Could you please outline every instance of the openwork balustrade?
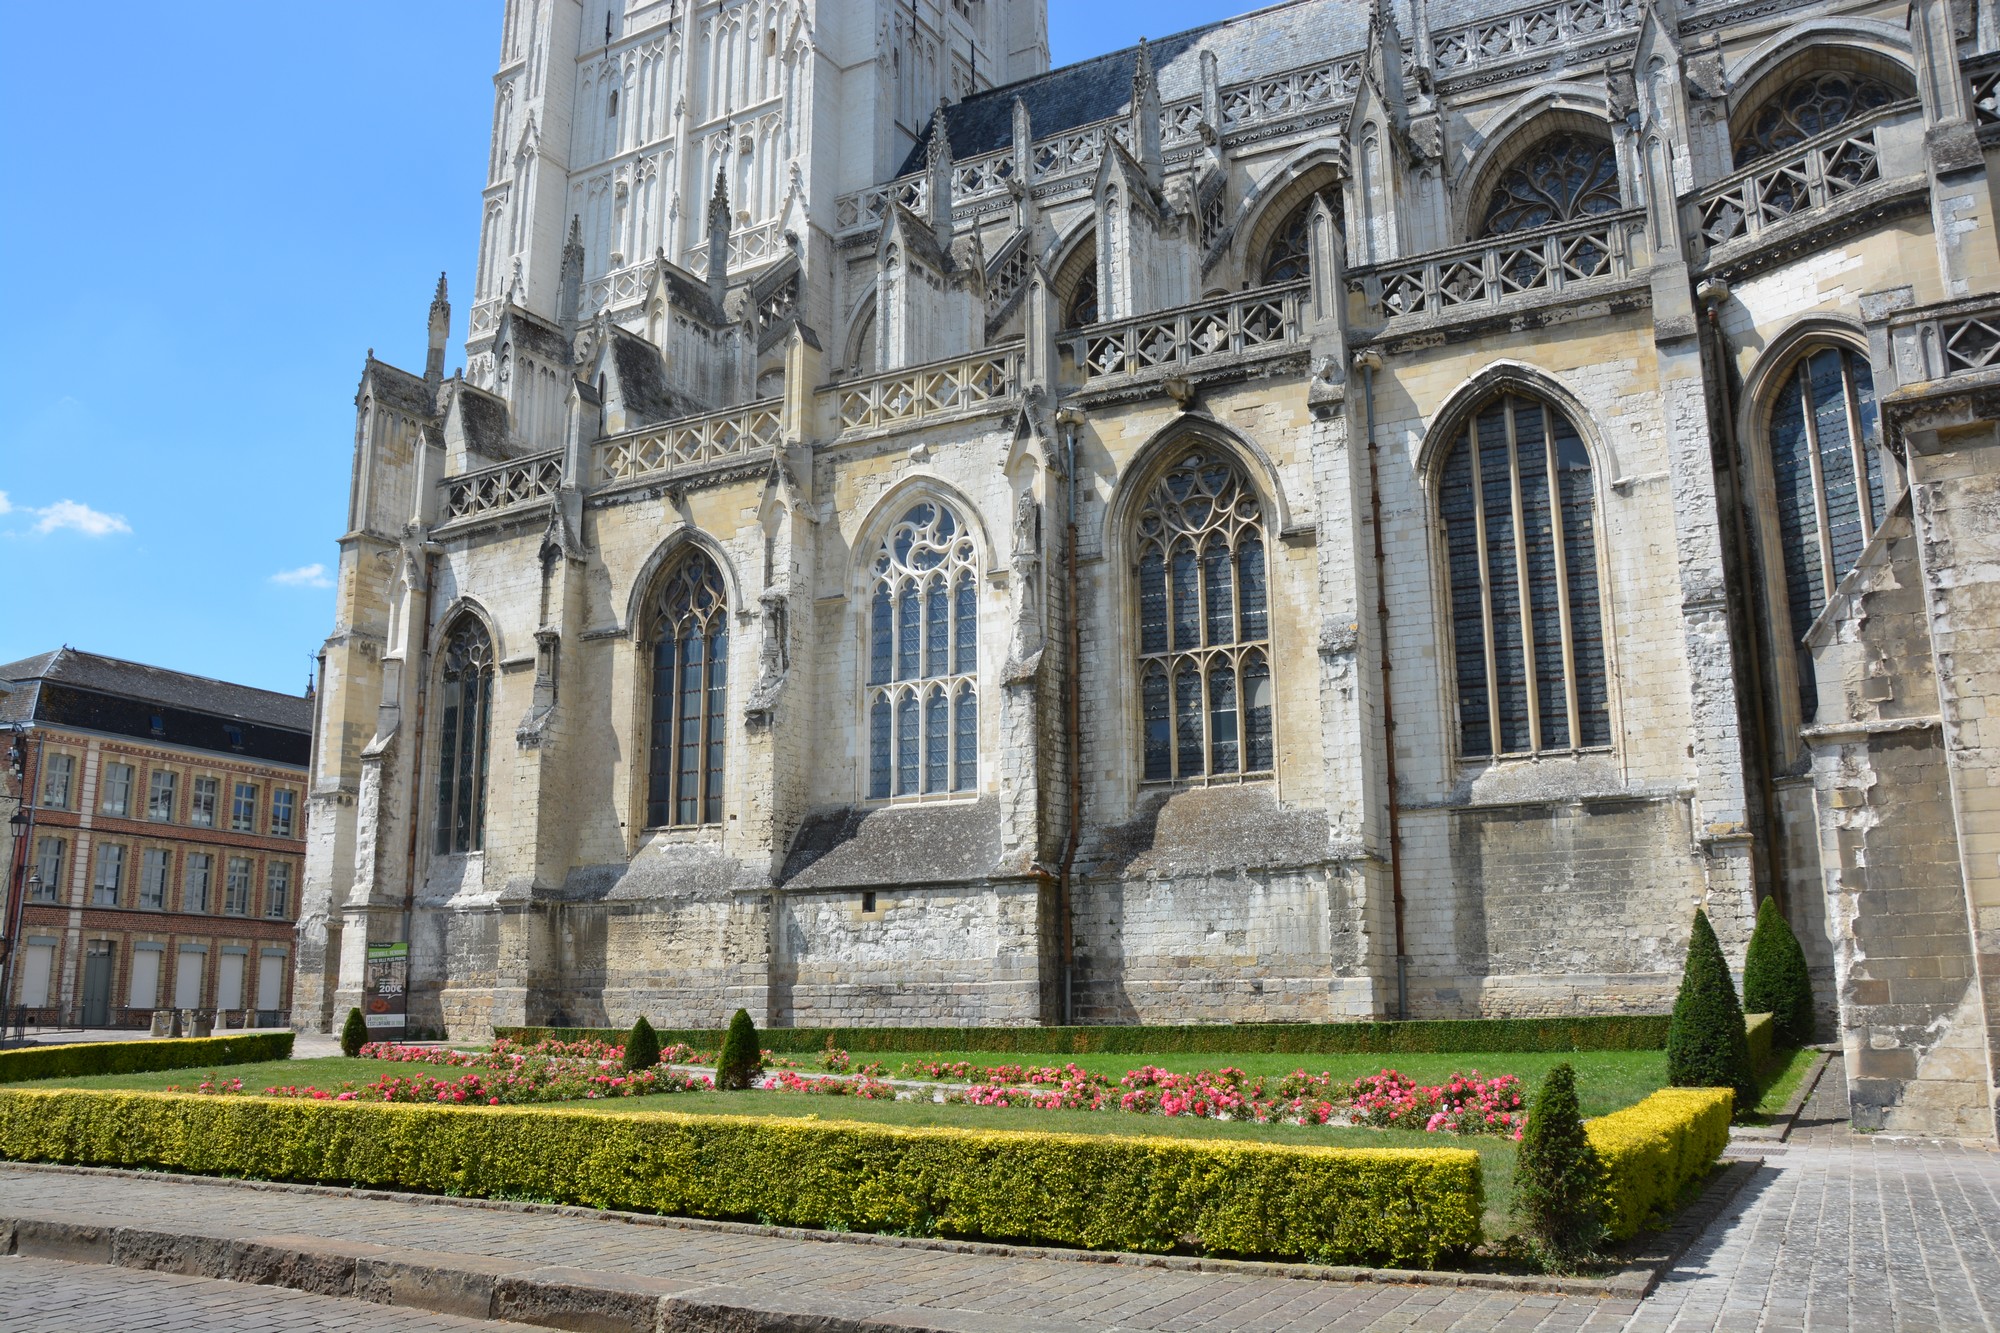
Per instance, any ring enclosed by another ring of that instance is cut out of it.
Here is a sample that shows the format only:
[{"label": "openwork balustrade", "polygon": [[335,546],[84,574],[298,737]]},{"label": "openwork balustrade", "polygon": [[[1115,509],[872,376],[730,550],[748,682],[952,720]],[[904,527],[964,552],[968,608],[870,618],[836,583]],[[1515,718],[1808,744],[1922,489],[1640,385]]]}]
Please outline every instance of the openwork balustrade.
[{"label": "openwork balustrade", "polygon": [[1558,47],[1637,25],[1640,7],[1634,0],[1561,0],[1557,3],[1500,15],[1474,23],[1433,33],[1433,60],[1440,73],[1450,72]]},{"label": "openwork balustrade", "polygon": [[440,483],[445,489],[441,521],[446,522],[507,509],[514,506],[553,497],[561,486],[563,478],[562,450],[557,450],[445,479]]},{"label": "openwork balustrade", "polygon": [[1302,344],[1305,283],[1296,283],[1245,292],[1231,298],[1182,307],[1130,320],[1095,325],[1063,335],[1073,348],[1076,362],[1086,385],[1109,379],[1204,366],[1231,358],[1289,350]]},{"label": "openwork balustrade", "polygon": [[730,459],[777,446],[781,441],[781,401],[773,398],[739,407],[653,426],[603,440],[595,446],[595,478],[598,484],[609,484]]},{"label": "openwork balustrade", "polygon": [[827,391],[832,397],[840,435],[891,428],[925,419],[963,413],[1012,399],[1017,393],[1020,377],[1020,347],[1017,343],[989,349],[973,357],[907,368],[840,384]]},{"label": "openwork balustrade", "polygon": [[616,307],[644,299],[653,264],[647,260],[592,279],[583,284],[580,296],[580,312],[585,318],[607,307]]},{"label": "openwork balustrade", "polygon": [[989,267],[987,278],[986,309],[989,317],[1004,309],[1027,282],[1034,269],[1035,252],[1029,241],[1033,233],[1025,231],[1018,233],[995,257]]},{"label": "openwork balustrade", "polygon": [[499,298],[474,304],[470,313],[469,322],[469,333],[474,336],[493,331],[498,326],[501,309],[504,303]]},{"label": "openwork balustrade", "polygon": [[1988,296],[1902,313],[1890,323],[1898,379],[1905,385],[2000,368],[2000,299]]},{"label": "openwork balustrade", "polygon": [[2000,129],[2000,56],[1988,56],[1966,64],[1965,75],[1968,86],[1969,100],[1976,124],[1982,132]]},{"label": "openwork balustrade", "polygon": [[1472,245],[1433,253],[1413,262],[1387,265],[1358,272],[1349,280],[1352,289],[1363,292],[1384,317],[1439,316],[1502,305],[1514,298],[1560,291],[1594,279],[1627,277],[1635,270],[1628,249],[1628,233],[1643,217],[1637,209],[1540,230],[1511,233]]},{"label": "openwork balustrade", "polygon": [[927,177],[913,176],[879,187],[873,187],[838,198],[835,205],[836,230],[843,231],[879,222],[887,211],[890,199],[921,215],[928,206],[929,182]]},{"label": "openwork balustrade", "polygon": [[[782,257],[785,249],[779,222],[773,221],[734,231],[729,236],[727,268],[731,270],[758,265]],[[687,251],[687,266],[694,273],[706,272],[709,241],[702,240]]]},{"label": "openwork balustrade", "polygon": [[1698,202],[1700,231],[1711,246],[1750,236],[1791,217],[1822,208],[1861,187],[1883,179],[1879,133],[1885,123],[1910,113],[1913,104],[1906,103],[1883,109],[1865,120],[1851,121],[1771,158],[1762,159],[1703,191]]}]

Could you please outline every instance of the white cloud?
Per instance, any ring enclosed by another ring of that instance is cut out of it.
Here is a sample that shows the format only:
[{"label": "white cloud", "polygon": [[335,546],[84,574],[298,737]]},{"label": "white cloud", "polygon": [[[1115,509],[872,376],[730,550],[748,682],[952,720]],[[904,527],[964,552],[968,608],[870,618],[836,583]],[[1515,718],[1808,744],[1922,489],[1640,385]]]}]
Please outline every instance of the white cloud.
[{"label": "white cloud", "polygon": [[270,576],[270,582],[284,586],[320,588],[330,588],[334,586],[322,563],[313,563],[298,568],[277,572]]},{"label": "white cloud", "polygon": [[132,529],[123,516],[104,513],[69,499],[63,499],[52,505],[27,511],[39,515],[33,531],[43,535],[65,529],[73,530],[90,537],[99,537],[115,534],[130,534]]},{"label": "white cloud", "polygon": [[4,515],[12,512],[13,507],[9,500],[7,492],[0,490],[0,515]]}]

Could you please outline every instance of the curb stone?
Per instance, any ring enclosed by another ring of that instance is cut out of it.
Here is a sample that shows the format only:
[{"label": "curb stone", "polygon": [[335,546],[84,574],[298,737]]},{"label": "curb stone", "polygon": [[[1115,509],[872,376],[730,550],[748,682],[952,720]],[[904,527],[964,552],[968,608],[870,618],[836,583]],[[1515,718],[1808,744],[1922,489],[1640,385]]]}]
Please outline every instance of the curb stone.
[{"label": "curb stone", "polygon": [[[893,1328],[908,1333],[997,1333],[1004,1322],[975,1312],[908,1308],[886,1310],[817,1298],[809,1311],[791,1308],[771,1293],[598,1270],[537,1266],[463,1253],[418,1251],[301,1235],[235,1236],[129,1227],[18,1210],[0,1218],[0,1253],[114,1265],[276,1286],[440,1313],[571,1329],[634,1330],[723,1330],[727,1333],[871,1333]],[[535,1214],[785,1239],[1295,1280],[1428,1286],[1641,1300],[1762,1164],[1759,1158],[1726,1163],[1672,1225],[1608,1277],[1588,1278],[1376,1268],[1075,1250],[971,1241],[835,1232],[530,1203],[58,1164],[4,1162],[4,1169],[182,1183],[203,1186]]]}]

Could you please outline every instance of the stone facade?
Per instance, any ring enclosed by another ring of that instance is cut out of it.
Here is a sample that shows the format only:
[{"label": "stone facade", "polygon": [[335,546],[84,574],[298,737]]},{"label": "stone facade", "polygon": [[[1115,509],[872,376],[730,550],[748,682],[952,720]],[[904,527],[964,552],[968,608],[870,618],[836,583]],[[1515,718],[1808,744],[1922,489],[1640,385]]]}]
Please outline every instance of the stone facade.
[{"label": "stone facade", "polygon": [[[354,1001],[364,940],[412,940],[415,1021],[470,1032],[495,1021],[715,1023],[740,1004],[769,1024],[1277,1020],[1658,1010],[1668,1003],[1697,905],[1739,957],[1760,895],[1778,894],[1826,983],[1827,1011],[1858,1059],[1856,1095],[1908,1121],[1992,1134],[1993,912],[1980,699],[1958,665],[1990,650],[1995,608],[1981,601],[1984,399],[1964,399],[1935,452],[1895,426],[1903,397],[1983,368],[1981,317],[2000,271],[1984,157],[2000,28],[1982,6],[1578,1],[1505,13],[1458,0],[1301,0],[1048,72],[1040,3],[627,3],[599,30],[579,5],[508,4],[481,258],[462,374],[443,376],[450,313],[440,286],[424,374],[365,364],[337,622],[326,649],[299,985],[330,1016]],[[1841,685],[1876,632],[1912,636],[1893,656],[1909,718]],[[1913,803],[1869,823],[1846,801],[1862,789]]]}]

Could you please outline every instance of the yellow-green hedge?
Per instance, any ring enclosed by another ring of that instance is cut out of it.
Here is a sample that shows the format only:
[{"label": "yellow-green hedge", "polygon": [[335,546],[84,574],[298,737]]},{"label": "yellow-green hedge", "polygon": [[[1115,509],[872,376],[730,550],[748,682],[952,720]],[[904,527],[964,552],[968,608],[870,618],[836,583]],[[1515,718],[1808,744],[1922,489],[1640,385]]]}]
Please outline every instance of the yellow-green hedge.
[{"label": "yellow-green hedge", "polygon": [[1727,1145],[1734,1095],[1730,1089],[1670,1088],[1659,1090],[1629,1108],[1585,1122],[1587,1134],[1605,1169],[1606,1221],[1612,1239],[1629,1239],[1654,1215],[1670,1209],[1688,1183],[1705,1175]]},{"label": "yellow-green hedge", "polygon": [[1752,1068],[1761,1078],[1772,1062],[1776,1028],[1775,1015],[1770,1012],[1745,1015],[1745,1027]]},{"label": "yellow-green hedge", "polygon": [[992,1132],[661,1112],[612,1115],[549,1109],[439,1107],[126,1092],[0,1090],[0,1158],[156,1168],[481,1197],[531,1198],[672,1215],[760,1220],[776,1224],[1159,1252],[1195,1237],[1206,1252],[1329,1262],[1435,1263],[1478,1242],[1484,1191],[1478,1154],[1465,1149],[1354,1149],[1106,1136]]},{"label": "yellow-green hedge", "polygon": [[52,1078],[145,1072],[199,1067],[208,1068],[290,1058],[295,1036],[291,1031],[278,1031],[219,1037],[121,1041],[35,1046],[0,1052],[0,1084]]}]

